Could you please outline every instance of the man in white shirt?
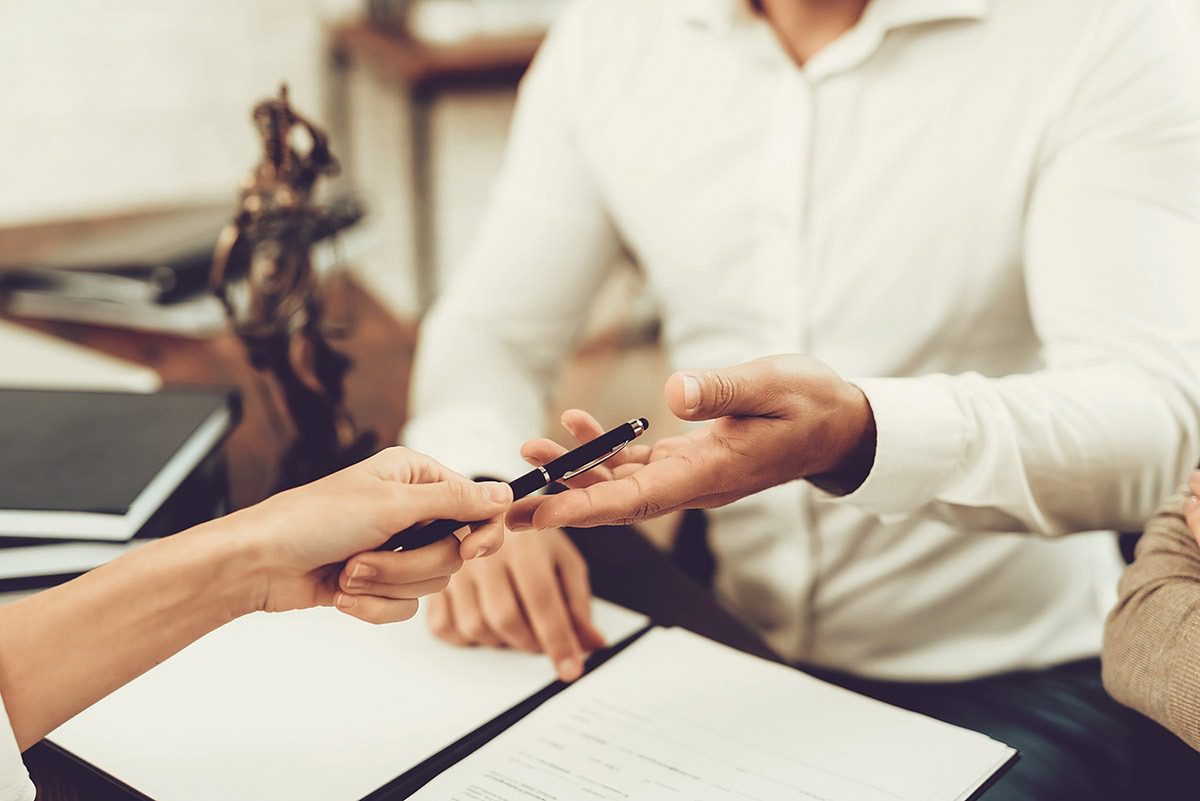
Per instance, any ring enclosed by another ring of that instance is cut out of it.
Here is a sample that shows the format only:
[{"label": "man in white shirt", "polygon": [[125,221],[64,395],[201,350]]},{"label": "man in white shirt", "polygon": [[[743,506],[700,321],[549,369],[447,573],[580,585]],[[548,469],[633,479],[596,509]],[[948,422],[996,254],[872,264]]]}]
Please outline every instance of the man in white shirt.
[{"label": "man in white shirt", "polygon": [[[463,268],[423,327],[407,441],[468,474],[511,477],[527,468],[516,454],[540,430],[548,387],[607,268],[622,246],[636,256],[661,307],[672,365],[698,375],[772,354],[802,354],[807,373],[788,386],[807,398],[815,375],[864,427],[841,447],[869,446],[861,475],[839,476],[843,498],[780,473],[782,483],[709,513],[718,593],[783,655],[799,663],[900,687],[941,683],[930,697],[875,693],[992,733],[1023,749],[1025,759],[987,798],[1109,798],[1120,792],[1126,722],[1105,704],[1094,660],[1110,604],[1121,565],[1111,532],[1139,528],[1200,453],[1200,318],[1190,308],[1200,292],[1200,76],[1194,50],[1168,0],[843,0],[765,0],[761,10],[737,0],[581,0],[553,31],[521,89],[508,157],[491,205]],[[450,641],[546,650],[569,680],[595,635],[585,617],[586,571],[561,531],[512,536],[501,555],[465,569],[431,606],[431,625]],[[816,425],[795,427],[791,447],[808,455],[821,451]],[[1037,731],[1057,710],[1091,710]]]}]

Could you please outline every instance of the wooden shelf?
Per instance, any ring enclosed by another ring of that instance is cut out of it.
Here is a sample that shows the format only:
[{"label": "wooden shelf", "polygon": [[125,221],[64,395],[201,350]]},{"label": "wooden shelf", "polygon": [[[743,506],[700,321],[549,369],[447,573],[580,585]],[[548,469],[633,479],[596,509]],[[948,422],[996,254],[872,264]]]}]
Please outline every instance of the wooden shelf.
[{"label": "wooden shelf", "polygon": [[496,38],[483,38],[452,44],[429,44],[384,31],[363,22],[339,25],[331,30],[332,46],[337,57],[346,61],[366,66],[390,81],[405,87],[410,91],[438,91],[442,89],[507,84],[517,81],[528,67],[543,39],[543,35]]}]

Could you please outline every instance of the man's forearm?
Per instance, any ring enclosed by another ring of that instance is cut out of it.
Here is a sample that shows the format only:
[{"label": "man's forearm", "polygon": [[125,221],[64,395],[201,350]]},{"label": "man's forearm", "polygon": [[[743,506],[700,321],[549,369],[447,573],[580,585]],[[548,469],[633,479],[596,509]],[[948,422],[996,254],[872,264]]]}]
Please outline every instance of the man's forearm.
[{"label": "man's forearm", "polygon": [[255,608],[255,595],[260,591],[258,559],[239,530],[239,517],[235,515],[151,544],[69,583],[0,609],[0,691],[20,748],[26,749],[71,717],[213,629]]}]

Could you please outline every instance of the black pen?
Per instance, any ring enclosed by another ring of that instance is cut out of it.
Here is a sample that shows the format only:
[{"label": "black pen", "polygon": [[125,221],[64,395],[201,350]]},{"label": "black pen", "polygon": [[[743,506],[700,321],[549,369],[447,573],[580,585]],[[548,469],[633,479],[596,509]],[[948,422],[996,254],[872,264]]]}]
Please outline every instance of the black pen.
[{"label": "black pen", "polygon": [[[572,450],[545,465],[534,469],[508,483],[512,490],[514,501],[525,497],[557,481],[570,479],[600,464],[621,450],[647,430],[650,424],[644,417],[627,422]],[[431,544],[451,535],[461,527],[475,523],[443,519],[397,533],[375,550],[382,551],[395,551],[410,550]]]}]

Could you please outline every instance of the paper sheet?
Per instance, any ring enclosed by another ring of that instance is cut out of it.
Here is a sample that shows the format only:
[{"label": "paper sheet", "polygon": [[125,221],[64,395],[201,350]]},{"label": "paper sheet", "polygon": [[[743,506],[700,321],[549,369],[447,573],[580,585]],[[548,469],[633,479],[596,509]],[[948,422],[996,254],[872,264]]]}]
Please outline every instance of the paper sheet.
[{"label": "paper sheet", "polygon": [[544,801],[572,799],[639,801],[796,801],[955,801],[966,798],[1011,757],[1013,750],[984,736],[886,705],[818,681],[795,670],[746,655],[679,629],[654,629],[597,670],[443,774],[411,798],[417,801]]},{"label": "paper sheet", "polygon": [[92,390],[114,390],[149,392],[157,390],[161,384],[159,376],[151,369],[109,356],[41,333],[7,321],[0,320],[0,387],[17,388]]},{"label": "paper sheet", "polygon": [[[356,801],[548,685],[555,677],[546,657],[508,651],[454,648],[430,636],[422,616],[399,625],[373,626],[327,608],[272,615],[260,614],[242,618],[209,635],[57,729],[48,739],[158,801],[263,801]],[[612,643],[646,625],[645,617],[601,601],[594,602],[595,623]]]}]

